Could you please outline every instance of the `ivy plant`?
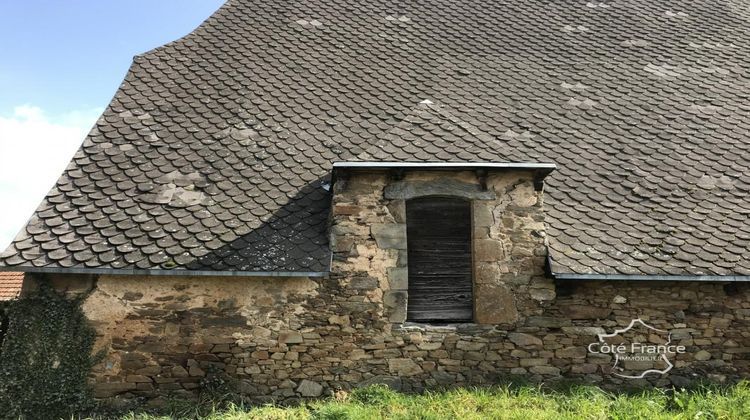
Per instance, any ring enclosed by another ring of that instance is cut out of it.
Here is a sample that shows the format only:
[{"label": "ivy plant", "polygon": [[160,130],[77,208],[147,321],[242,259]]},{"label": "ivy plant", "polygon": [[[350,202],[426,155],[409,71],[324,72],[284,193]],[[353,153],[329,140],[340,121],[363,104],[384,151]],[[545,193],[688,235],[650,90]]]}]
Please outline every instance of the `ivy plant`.
[{"label": "ivy plant", "polygon": [[50,288],[42,286],[38,291],[21,299],[4,303],[0,309],[4,314],[5,321],[0,342],[0,418],[27,419],[46,419],[69,418],[72,414],[90,410],[95,405],[87,378],[98,357],[91,355],[96,335],[81,310],[82,299],[72,299],[59,294]]}]

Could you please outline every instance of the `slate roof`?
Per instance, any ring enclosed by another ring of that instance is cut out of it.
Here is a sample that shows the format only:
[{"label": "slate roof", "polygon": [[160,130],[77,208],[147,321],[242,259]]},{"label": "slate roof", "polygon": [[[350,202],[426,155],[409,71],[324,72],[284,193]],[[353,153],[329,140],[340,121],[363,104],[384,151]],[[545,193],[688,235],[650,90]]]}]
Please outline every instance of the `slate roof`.
[{"label": "slate roof", "polygon": [[555,162],[559,169],[546,179],[545,192],[550,258],[554,273],[649,275],[749,275],[750,105],[750,9],[741,1],[491,1],[230,1],[191,35],[137,57],[123,84],[61,178],[1,260],[7,269],[130,269],[305,273],[326,271],[330,258],[326,236],[329,196],[324,187],[333,162],[357,160]]},{"label": "slate roof", "polygon": [[0,272],[0,301],[5,301],[14,299],[18,297],[22,288],[24,277],[24,273],[16,272]]}]

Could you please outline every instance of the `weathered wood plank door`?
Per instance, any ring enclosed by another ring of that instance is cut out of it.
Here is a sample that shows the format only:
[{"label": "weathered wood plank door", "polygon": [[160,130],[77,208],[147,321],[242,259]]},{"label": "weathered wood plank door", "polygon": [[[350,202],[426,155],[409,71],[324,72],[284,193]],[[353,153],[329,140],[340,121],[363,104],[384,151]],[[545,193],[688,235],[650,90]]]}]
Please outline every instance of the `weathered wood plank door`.
[{"label": "weathered wood plank door", "polygon": [[408,293],[407,320],[421,322],[470,322],[473,318],[471,234],[471,211],[470,202],[462,199],[441,197],[425,197],[410,200],[406,202],[408,265]]}]

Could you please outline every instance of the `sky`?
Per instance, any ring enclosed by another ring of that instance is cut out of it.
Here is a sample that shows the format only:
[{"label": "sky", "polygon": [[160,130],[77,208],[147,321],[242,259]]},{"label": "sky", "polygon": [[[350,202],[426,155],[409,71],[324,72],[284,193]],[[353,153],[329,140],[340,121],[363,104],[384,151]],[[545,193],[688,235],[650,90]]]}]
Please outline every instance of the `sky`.
[{"label": "sky", "polygon": [[60,175],[81,143],[118,88],[135,56],[188,34],[223,4],[224,0],[136,0],[120,1],[86,0],[0,0],[0,253],[11,242]]}]

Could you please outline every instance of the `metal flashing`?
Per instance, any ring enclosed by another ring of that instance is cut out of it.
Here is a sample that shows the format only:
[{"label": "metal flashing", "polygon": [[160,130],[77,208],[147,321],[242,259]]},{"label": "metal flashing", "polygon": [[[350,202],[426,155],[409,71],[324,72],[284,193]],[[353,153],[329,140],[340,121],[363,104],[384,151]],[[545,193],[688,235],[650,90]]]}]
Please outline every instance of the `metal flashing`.
[{"label": "metal flashing", "polygon": [[178,269],[174,270],[152,269],[124,269],[102,268],[68,268],[54,267],[50,268],[40,267],[6,267],[0,266],[0,271],[19,271],[29,273],[64,274],[87,274],[110,275],[137,275],[160,276],[205,276],[228,277],[326,277],[330,274],[327,272],[299,272],[277,271],[221,271],[199,270],[184,270]]},{"label": "metal flashing", "polygon": [[553,163],[527,162],[426,162],[357,162],[346,161],[333,163],[333,169],[422,169],[445,170],[461,170],[484,169],[517,169],[540,170],[553,170],[558,167]]}]

